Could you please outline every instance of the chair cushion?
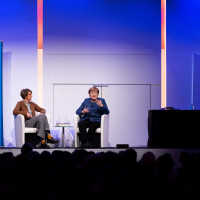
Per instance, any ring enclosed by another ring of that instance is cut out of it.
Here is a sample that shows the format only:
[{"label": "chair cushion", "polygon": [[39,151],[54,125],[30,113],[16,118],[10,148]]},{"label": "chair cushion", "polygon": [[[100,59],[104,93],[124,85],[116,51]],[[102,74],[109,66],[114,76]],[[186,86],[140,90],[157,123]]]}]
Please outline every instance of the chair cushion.
[{"label": "chair cushion", "polygon": [[[97,128],[96,131],[96,133],[101,133],[101,128]],[[79,129],[80,128],[75,129],[77,130],[77,133],[80,132]],[[87,130],[88,132],[88,127]]]},{"label": "chair cushion", "polygon": [[26,126],[25,131],[25,133],[37,133],[38,129],[36,128],[27,128]]}]

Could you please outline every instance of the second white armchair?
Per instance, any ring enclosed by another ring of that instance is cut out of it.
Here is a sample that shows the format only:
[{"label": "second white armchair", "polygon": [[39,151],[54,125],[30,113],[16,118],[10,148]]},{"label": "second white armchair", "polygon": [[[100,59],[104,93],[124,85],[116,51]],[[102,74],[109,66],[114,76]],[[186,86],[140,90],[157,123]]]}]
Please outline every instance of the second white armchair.
[{"label": "second white armchair", "polygon": [[[109,128],[109,118],[110,116],[105,114],[101,116],[101,122],[100,129],[99,127],[96,131],[96,134],[100,134],[100,147],[108,147]],[[80,118],[80,116],[76,114],[74,116],[74,130],[75,128],[74,132],[75,142],[75,147],[80,147],[80,144],[78,134],[79,133],[78,122]]]}]

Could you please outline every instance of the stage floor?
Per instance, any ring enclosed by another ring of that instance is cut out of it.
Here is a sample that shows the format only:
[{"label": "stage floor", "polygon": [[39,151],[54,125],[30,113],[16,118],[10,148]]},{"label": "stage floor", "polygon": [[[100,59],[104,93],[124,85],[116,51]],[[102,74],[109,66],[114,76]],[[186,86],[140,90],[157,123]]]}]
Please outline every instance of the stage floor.
[{"label": "stage floor", "polygon": [[[180,155],[183,152],[187,152],[190,154],[196,153],[200,153],[200,149],[165,149],[147,148],[143,148],[133,147],[130,149],[134,149],[137,153],[137,161],[139,161],[146,152],[152,152],[155,156],[157,158],[160,156],[165,154],[166,153],[172,154],[170,155],[172,156],[174,163],[174,167],[175,169],[180,167],[181,165],[179,161]],[[124,151],[128,148],[121,149],[123,148],[117,148],[111,147],[109,148],[86,148],[85,150],[94,152],[94,153],[111,151],[117,153],[121,151]],[[44,151],[47,151],[51,153],[54,151],[58,150],[63,151],[67,151],[72,153],[74,151],[79,149],[81,148],[54,148],[46,149],[34,148],[33,151],[36,151],[40,153]],[[14,156],[16,156],[21,153],[21,148],[16,148],[0,147],[0,154],[4,153],[5,152],[12,152]]]}]

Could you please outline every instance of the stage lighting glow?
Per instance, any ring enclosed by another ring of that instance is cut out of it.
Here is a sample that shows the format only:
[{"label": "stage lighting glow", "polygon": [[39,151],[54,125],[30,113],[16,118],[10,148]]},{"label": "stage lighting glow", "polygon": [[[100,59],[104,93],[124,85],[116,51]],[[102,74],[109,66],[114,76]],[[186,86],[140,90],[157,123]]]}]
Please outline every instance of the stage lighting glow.
[{"label": "stage lighting glow", "polygon": [[167,107],[166,106],[166,98],[167,100],[166,91],[166,0],[161,0],[161,108]]},{"label": "stage lighting glow", "polygon": [[43,0],[38,0],[37,3],[37,20],[38,26],[37,24],[38,30],[38,49],[43,49]]},{"label": "stage lighting glow", "polygon": [[38,65],[38,103],[42,108],[43,104],[43,0],[37,0],[37,13],[38,21],[37,19],[38,27],[38,59],[37,57]]},{"label": "stage lighting glow", "polygon": [[39,104],[42,108],[43,104],[43,49],[38,49],[38,59],[37,57],[38,63],[38,106]]},{"label": "stage lighting glow", "polygon": [[2,61],[3,51],[2,53],[3,49],[3,43],[4,42],[0,41],[0,146],[4,145],[3,144],[3,100],[2,98],[3,94],[2,96],[3,91],[2,91],[3,89],[2,82],[3,84],[2,80],[3,76],[2,78]]}]

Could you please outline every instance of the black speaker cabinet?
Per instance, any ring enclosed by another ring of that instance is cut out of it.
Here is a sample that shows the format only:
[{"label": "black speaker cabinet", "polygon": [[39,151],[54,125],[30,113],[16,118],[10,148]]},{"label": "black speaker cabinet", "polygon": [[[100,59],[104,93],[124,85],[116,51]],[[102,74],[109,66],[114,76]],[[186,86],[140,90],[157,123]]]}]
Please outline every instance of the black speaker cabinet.
[{"label": "black speaker cabinet", "polygon": [[150,148],[200,148],[200,110],[149,110],[148,115],[148,142],[147,146]]}]

